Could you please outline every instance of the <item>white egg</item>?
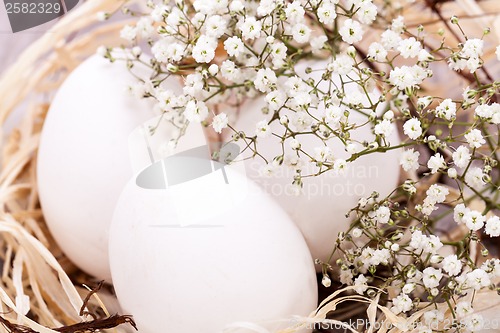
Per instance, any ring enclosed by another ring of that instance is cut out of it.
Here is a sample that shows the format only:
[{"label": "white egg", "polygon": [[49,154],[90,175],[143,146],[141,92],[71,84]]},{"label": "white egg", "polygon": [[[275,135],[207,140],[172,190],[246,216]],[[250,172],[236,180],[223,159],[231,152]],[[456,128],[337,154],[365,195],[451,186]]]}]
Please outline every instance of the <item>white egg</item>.
[{"label": "white egg", "polygon": [[[132,97],[126,87],[137,82],[133,75],[128,72],[124,63],[111,64],[101,57],[92,56],[75,69],[63,83],[53,101],[44,124],[38,156],[38,185],[41,203],[45,218],[53,236],[67,256],[78,266],[87,272],[101,279],[111,279],[108,257],[108,231],[115,205],[121,191],[133,174],[129,153],[129,136],[133,130],[147,120],[155,116],[152,103]],[[183,89],[178,81],[172,78],[166,84],[179,94]],[[136,67],[132,71],[146,78],[149,72],[145,67]]]},{"label": "white egg", "polygon": [[[247,176],[257,182],[264,190],[275,198],[301,230],[308,244],[312,256],[326,262],[330,258],[339,232],[348,230],[351,220],[344,215],[356,206],[360,198],[369,196],[373,191],[379,192],[381,196],[386,196],[398,185],[399,171],[399,150],[393,150],[385,153],[379,153],[362,156],[349,165],[345,175],[335,175],[330,171],[316,177],[304,178],[302,193],[297,196],[291,186],[295,172],[292,168],[285,166],[291,162],[286,160],[270,177],[264,176],[261,171],[266,164],[264,160],[257,156],[246,161]],[[240,114],[234,125],[235,130],[243,131],[250,136],[255,135],[255,126],[258,121],[271,119],[272,113],[265,115],[260,111],[266,104],[263,97],[257,97],[241,107]],[[274,157],[282,154],[282,140],[272,135],[264,139],[258,138],[257,149],[270,163]],[[320,79],[323,71],[319,70],[326,68],[326,62],[316,62],[298,66],[297,73],[303,78]],[[322,140],[315,136],[309,134],[296,136],[304,151],[314,154],[314,148],[323,146]],[[366,141],[371,142],[375,137],[369,125],[351,131],[351,139],[361,142]],[[335,157],[345,159],[350,156],[339,139],[332,138],[327,141]],[[360,125],[367,121],[367,116],[351,111],[348,122]],[[284,127],[276,121],[271,124],[272,133],[284,134]],[[393,134],[387,139],[392,145],[397,145],[399,140],[396,127],[393,125]],[[290,146],[290,138],[284,144],[285,156],[297,156]],[[346,95],[359,93],[354,83],[345,85]],[[309,109],[318,118],[325,108],[321,106],[317,110]],[[325,92],[331,88],[324,82],[320,84],[319,89]],[[378,99],[379,93],[375,91],[369,95],[374,102]],[[305,69],[308,65],[317,71],[305,75]],[[294,113],[288,110],[285,114],[293,121]],[[242,157],[252,157],[252,152],[247,150]],[[339,77],[333,79],[340,88]],[[316,173],[317,167],[309,168]],[[307,170],[307,163],[302,169]]]},{"label": "white egg", "polygon": [[[316,278],[312,259],[300,231],[278,205],[256,185],[238,172],[226,166],[227,185],[221,170],[160,190],[142,189],[133,178],[123,191],[116,208],[110,232],[110,262],[115,290],[123,310],[133,315],[140,333],[174,332],[179,333],[219,332],[225,327],[235,322],[256,324],[269,329],[275,329],[284,325],[273,321],[284,319],[289,326],[291,315],[305,316],[315,309],[317,300]],[[204,163],[200,160],[193,159],[193,164]]]}]

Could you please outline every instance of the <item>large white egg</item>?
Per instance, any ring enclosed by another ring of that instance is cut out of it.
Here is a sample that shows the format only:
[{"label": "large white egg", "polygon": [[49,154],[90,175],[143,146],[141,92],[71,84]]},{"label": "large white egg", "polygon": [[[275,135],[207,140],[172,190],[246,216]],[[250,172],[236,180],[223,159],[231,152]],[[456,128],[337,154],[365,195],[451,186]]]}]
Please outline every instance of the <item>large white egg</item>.
[{"label": "large white egg", "polygon": [[[286,166],[287,160],[272,177],[262,176],[261,169],[267,164],[259,156],[252,158],[252,152],[247,149],[241,158],[250,158],[245,162],[248,177],[252,179],[277,200],[301,230],[307,242],[313,258],[327,262],[334,248],[338,233],[349,228],[351,220],[344,215],[356,206],[360,198],[369,196],[373,191],[379,192],[381,196],[386,196],[398,186],[399,172],[399,151],[395,150],[363,156],[351,163],[344,175],[336,175],[331,171],[315,177],[304,178],[302,193],[297,196],[291,186],[295,171]],[[258,121],[271,119],[272,114],[264,115],[261,110],[266,104],[263,97],[257,97],[242,106],[239,117],[234,124],[234,128],[251,136],[255,135],[255,126]],[[273,135],[266,138],[258,138],[257,149],[269,162],[282,153],[281,139]],[[319,81],[327,62],[309,62],[296,68],[297,74],[303,78],[312,78]],[[323,146],[322,140],[312,134],[296,136],[305,152],[314,152],[314,148]],[[369,126],[364,126],[350,132],[353,140],[361,142],[365,141],[372,142],[375,137]],[[346,159],[350,156],[339,139],[331,137],[326,144],[332,149],[335,158]],[[348,122],[360,125],[367,121],[367,116],[351,111]],[[271,124],[272,133],[284,134],[284,127],[276,121]],[[388,139],[392,146],[400,143],[395,125],[392,134]],[[358,93],[355,83],[345,85],[346,95]],[[284,145],[285,156],[296,156],[287,139]],[[324,92],[335,89],[324,82],[318,88]],[[317,110],[309,110],[318,118],[324,108],[319,106]],[[378,100],[379,94],[376,90],[370,94],[372,101]],[[313,68],[312,74],[306,74],[304,69],[309,66]],[[293,120],[294,112],[288,111],[280,115],[286,114]],[[340,87],[340,81],[337,76],[331,79]],[[316,167],[308,169],[318,171]],[[230,140],[226,134],[226,141]],[[307,165],[302,168],[307,169]]]},{"label": "large white egg", "polygon": [[[51,233],[66,255],[78,266],[87,272],[101,279],[111,279],[108,257],[108,231],[115,205],[121,191],[133,174],[129,153],[129,136],[133,130],[147,120],[155,116],[152,103],[132,97],[127,90],[128,86],[137,82],[133,75],[127,69],[125,63],[118,62],[113,64],[99,56],[92,56],[86,60],[71,73],[61,86],[52,103],[43,127],[38,155],[38,185],[43,212]],[[169,78],[165,85],[179,94],[182,90],[181,83]],[[146,79],[150,72],[144,67],[135,66],[132,71]]]},{"label": "large white egg", "polygon": [[[215,333],[235,322],[275,329],[285,324],[289,327],[291,315],[305,316],[315,309],[317,300],[317,287],[314,265],[306,244],[299,230],[280,207],[256,185],[240,173],[226,167],[226,184],[221,170],[162,190],[145,189],[137,186],[135,178],[131,180],[123,191],[116,208],[110,232],[110,260],[114,286],[122,308],[133,316],[141,333],[175,332],[180,333]],[[194,164],[205,162],[193,159]]]}]

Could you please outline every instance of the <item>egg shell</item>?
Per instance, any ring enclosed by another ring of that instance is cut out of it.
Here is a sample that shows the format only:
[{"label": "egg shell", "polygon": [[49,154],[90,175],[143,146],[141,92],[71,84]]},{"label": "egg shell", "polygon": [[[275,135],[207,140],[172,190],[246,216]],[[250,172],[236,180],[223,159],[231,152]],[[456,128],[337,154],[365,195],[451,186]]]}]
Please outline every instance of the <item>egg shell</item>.
[{"label": "egg shell", "polygon": [[[274,330],[282,325],[272,320],[290,319],[291,314],[305,316],[315,309],[317,300],[317,285],[313,263],[305,242],[299,230],[280,207],[256,185],[238,172],[225,168],[229,183],[225,185],[220,171],[164,190],[146,190],[137,186],[133,178],[122,193],[116,208],[110,234],[110,251],[111,267],[115,289],[121,306],[136,319],[140,333],[175,332],[180,333],[219,332],[232,322],[250,322]],[[198,219],[186,224],[183,216],[179,214],[179,206],[198,212]],[[206,205],[199,204],[200,198],[205,198]],[[213,213],[205,211],[211,208]]]},{"label": "egg shell", "polygon": [[[261,169],[267,164],[259,156],[252,158],[252,152],[247,150],[240,158],[249,158],[246,163],[247,176],[257,183],[281,205],[301,230],[307,242],[313,258],[327,262],[331,255],[339,232],[347,231],[352,219],[345,216],[350,210],[356,206],[360,198],[369,196],[373,191],[379,192],[382,197],[387,195],[397,187],[399,178],[399,164],[400,150],[394,150],[362,156],[348,165],[345,175],[336,175],[331,171],[323,173],[322,175],[303,179],[304,186],[301,195],[297,196],[290,188],[295,172],[284,165],[271,177],[262,176]],[[267,104],[262,96],[249,101],[242,106],[238,119],[234,122],[234,128],[251,136],[255,135],[255,125],[262,120],[271,120],[272,112],[265,116],[261,111]],[[256,150],[270,162],[282,152],[281,139],[273,135],[266,138],[258,138]],[[296,71],[301,78],[319,80],[327,62],[308,62],[297,66]],[[309,153],[314,153],[314,148],[323,146],[323,141],[312,134],[297,136],[303,150]],[[375,137],[370,126],[365,126],[351,131],[351,138],[358,141],[373,141]],[[327,145],[332,149],[335,158],[347,159],[349,155],[338,138],[328,139]],[[349,117],[350,123],[362,124],[367,121],[367,116],[352,111]],[[395,124],[393,134],[386,140],[396,146],[400,141]],[[271,125],[271,132],[280,134],[286,130],[275,120]],[[284,144],[285,156],[297,156],[291,148],[288,140]],[[325,107],[319,105],[318,110],[308,110],[319,118]],[[347,84],[345,87],[347,95],[355,90],[355,84]],[[329,91],[328,85],[324,82],[319,85],[321,91]],[[338,76],[331,78],[339,88],[341,84]],[[370,94],[372,100],[376,100],[380,94],[376,91]],[[306,67],[311,67],[314,71],[310,74],[306,74]],[[293,117],[293,111],[288,111],[283,114]],[[308,169],[318,171],[316,167]],[[226,141],[231,138],[226,134]],[[383,112],[381,107],[378,112]],[[322,269],[318,264],[317,269]]]},{"label": "egg shell", "polygon": [[[100,56],[94,55],[87,59],[71,73],[61,86],[53,100],[42,131],[37,164],[39,194],[44,216],[52,235],[66,255],[79,267],[92,275],[109,281],[111,277],[108,256],[108,232],[116,202],[124,186],[133,174],[129,151],[129,136],[134,129],[155,116],[152,101],[134,97],[127,91],[127,87],[139,81],[127,70],[125,63],[119,61],[113,64]],[[181,84],[174,78],[169,78],[164,84],[178,94],[182,92]],[[138,63],[132,70],[136,74],[146,79],[151,71]],[[168,140],[168,129],[162,135]],[[140,165],[145,162],[136,162]]]}]

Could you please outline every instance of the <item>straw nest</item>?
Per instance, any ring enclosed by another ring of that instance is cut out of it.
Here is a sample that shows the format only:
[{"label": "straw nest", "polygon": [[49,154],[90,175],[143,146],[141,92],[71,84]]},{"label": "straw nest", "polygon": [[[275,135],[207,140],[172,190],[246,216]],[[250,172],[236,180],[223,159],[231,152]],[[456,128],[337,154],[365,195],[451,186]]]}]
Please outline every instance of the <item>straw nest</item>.
[{"label": "straw nest", "polygon": [[[15,111],[22,114],[22,118],[15,129],[6,136],[2,135],[1,147],[0,192],[0,256],[3,263],[0,284],[0,332],[80,332],[111,328],[121,324],[132,323],[128,316],[111,316],[105,304],[112,309],[116,303],[111,293],[102,290],[94,293],[83,282],[95,283],[89,277],[80,275],[74,265],[67,260],[55,244],[44,222],[38,199],[36,181],[36,158],[42,124],[54,93],[68,74],[100,45],[119,46],[118,34],[124,22],[97,23],[97,13],[103,11],[109,13],[119,10],[123,2],[112,0],[88,0],[60,20],[51,31],[30,46],[3,75],[0,80],[0,121],[3,125],[7,118]],[[429,31],[447,26],[439,16],[446,19],[454,15],[464,18],[462,23],[471,35],[481,36],[484,27],[490,27],[497,40],[500,41],[500,21],[498,1],[455,0],[451,1],[417,1],[405,11],[408,26],[424,23]],[[372,323],[376,321],[397,324],[395,328],[389,329],[387,325],[381,325],[381,332],[388,330],[394,332],[400,331],[401,326],[419,320],[424,311],[419,311],[408,320],[397,317],[375,300],[349,293],[349,287],[332,293],[309,318],[304,318],[285,332],[295,332],[300,326],[316,322],[339,323],[330,317],[340,304],[353,301],[365,304],[366,316]],[[467,78],[457,78],[457,84],[453,87],[440,85],[437,79],[426,88],[434,90],[455,89],[466,83]],[[479,297],[479,309],[496,311],[497,304],[490,304],[492,297]],[[441,2],[439,14],[426,5]],[[494,45],[488,45],[487,58],[494,57]],[[457,38],[448,28],[449,42]],[[447,237],[453,238],[462,233],[459,229]],[[116,331],[125,331],[127,325],[120,325]],[[500,73],[499,68],[492,67],[495,75]],[[419,176],[414,174],[404,176],[414,178]],[[421,22],[422,17],[428,18],[427,22]],[[451,90],[442,92],[450,96]]]}]

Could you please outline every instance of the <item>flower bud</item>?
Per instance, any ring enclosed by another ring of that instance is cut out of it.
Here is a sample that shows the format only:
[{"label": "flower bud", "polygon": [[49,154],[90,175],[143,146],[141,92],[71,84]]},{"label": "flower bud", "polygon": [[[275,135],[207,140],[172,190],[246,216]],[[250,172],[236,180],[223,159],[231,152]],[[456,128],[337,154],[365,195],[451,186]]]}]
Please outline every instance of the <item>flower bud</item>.
[{"label": "flower bud", "polygon": [[327,288],[329,288],[331,285],[331,281],[330,277],[326,274],[323,274],[322,283],[323,286]]}]

